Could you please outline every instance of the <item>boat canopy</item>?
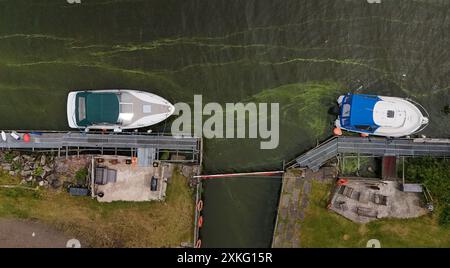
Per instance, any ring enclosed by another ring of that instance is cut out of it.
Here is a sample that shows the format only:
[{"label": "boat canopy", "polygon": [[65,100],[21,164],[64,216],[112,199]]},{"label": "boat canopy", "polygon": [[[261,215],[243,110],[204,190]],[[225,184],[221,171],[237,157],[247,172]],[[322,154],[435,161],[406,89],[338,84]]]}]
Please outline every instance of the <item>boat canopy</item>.
[{"label": "boat canopy", "polygon": [[117,124],[118,119],[119,115],[119,99],[116,93],[109,93],[87,92],[79,92],[76,97],[76,114],[77,124],[80,126],[88,126],[94,124]]},{"label": "boat canopy", "polygon": [[360,131],[365,131],[372,132],[379,127],[374,121],[373,117],[373,113],[374,109],[376,103],[381,100],[379,97],[371,95],[357,94],[347,94],[343,100],[342,104],[340,117],[342,126],[349,129],[354,129]]}]

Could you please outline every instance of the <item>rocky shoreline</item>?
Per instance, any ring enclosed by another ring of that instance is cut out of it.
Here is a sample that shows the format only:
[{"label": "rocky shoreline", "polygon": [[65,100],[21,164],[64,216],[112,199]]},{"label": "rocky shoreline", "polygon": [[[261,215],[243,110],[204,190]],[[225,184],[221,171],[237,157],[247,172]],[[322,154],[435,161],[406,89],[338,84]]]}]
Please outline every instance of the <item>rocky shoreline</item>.
[{"label": "rocky shoreline", "polygon": [[90,160],[90,156],[83,156],[77,157],[69,156],[68,158],[60,157],[47,153],[39,153],[12,151],[0,151],[0,169],[4,174],[21,179],[20,184],[33,187],[37,186],[52,189],[58,189],[67,188],[72,185],[85,185],[87,176],[87,169]]},{"label": "rocky shoreline", "polygon": [[3,171],[11,176],[22,178],[22,184],[30,183],[34,184],[35,183],[40,186],[52,186],[55,188],[61,187],[54,175],[55,171],[55,157],[50,155],[39,153],[24,153],[13,151],[0,151],[0,166]]}]

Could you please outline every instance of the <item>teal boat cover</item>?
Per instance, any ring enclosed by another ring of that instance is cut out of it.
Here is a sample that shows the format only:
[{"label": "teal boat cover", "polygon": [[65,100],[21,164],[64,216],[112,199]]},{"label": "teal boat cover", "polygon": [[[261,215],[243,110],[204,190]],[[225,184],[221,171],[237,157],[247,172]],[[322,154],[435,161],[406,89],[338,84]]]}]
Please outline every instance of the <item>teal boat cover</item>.
[{"label": "teal boat cover", "polygon": [[76,99],[76,114],[77,124],[80,126],[88,126],[94,124],[116,124],[118,120],[119,114],[119,101],[118,96],[114,93],[81,92],[77,94]]}]

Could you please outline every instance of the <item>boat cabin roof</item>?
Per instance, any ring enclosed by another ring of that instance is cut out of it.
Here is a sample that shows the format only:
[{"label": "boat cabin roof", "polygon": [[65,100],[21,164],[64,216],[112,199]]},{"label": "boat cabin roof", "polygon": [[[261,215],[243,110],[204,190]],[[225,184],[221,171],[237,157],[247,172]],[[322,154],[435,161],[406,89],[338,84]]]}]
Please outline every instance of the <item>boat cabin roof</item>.
[{"label": "boat cabin roof", "polygon": [[376,103],[381,100],[379,97],[371,95],[357,94],[348,94],[343,101],[340,118],[342,119],[343,126],[354,126],[363,129],[366,127],[375,128],[379,126],[374,122],[373,116],[374,108]]},{"label": "boat cabin roof", "polygon": [[119,99],[116,93],[100,92],[79,92],[76,97],[76,114],[77,124],[81,126],[88,126],[94,124],[116,124],[118,120],[119,116]]}]

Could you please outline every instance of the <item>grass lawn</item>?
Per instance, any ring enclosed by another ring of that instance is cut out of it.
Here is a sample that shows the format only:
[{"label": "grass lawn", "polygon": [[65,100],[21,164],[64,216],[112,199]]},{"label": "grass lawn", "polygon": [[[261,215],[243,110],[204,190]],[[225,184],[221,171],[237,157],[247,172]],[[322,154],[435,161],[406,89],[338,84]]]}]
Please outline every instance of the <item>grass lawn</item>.
[{"label": "grass lawn", "polygon": [[[188,188],[186,178],[175,171],[168,186],[166,202],[127,202],[99,203],[89,197],[71,197],[67,192],[57,192],[50,190],[41,190],[35,191],[16,188],[12,189],[0,188],[0,218],[16,218],[36,220],[50,225],[92,247],[172,247],[179,246],[181,242],[192,242],[193,231],[194,203],[192,191]],[[18,183],[18,179],[5,175],[0,175],[0,185]]]},{"label": "grass lawn", "polygon": [[371,239],[377,239],[381,242],[381,247],[450,247],[450,227],[443,227],[438,225],[438,220],[435,214],[414,219],[404,220],[397,219],[381,220],[366,224],[356,224],[333,212],[326,209],[331,184],[314,181],[312,191],[310,195],[310,204],[305,214],[305,219],[301,229],[301,243],[302,247],[366,247],[367,241]]}]

